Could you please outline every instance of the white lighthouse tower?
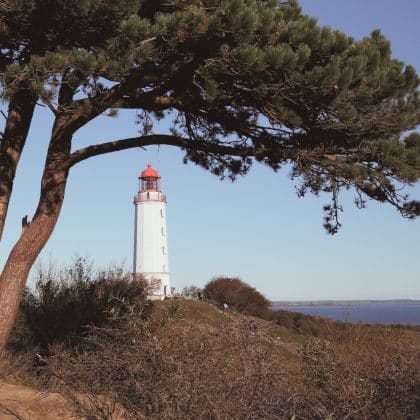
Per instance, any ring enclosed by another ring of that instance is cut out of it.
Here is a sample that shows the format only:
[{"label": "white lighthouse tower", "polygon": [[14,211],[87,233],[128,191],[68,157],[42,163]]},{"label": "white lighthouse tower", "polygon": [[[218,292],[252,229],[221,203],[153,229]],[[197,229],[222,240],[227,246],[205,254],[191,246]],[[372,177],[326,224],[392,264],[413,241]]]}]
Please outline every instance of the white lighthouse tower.
[{"label": "white lighthouse tower", "polygon": [[142,172],[139,178],[139,189],[138,194],[134,197],[135,213],[134,261],[134,274],[141,274],[154,285],[151,299],[163,299],[170,294],[170,277],[168,259],[167,232],[166,223],[166,196],[162,194],[161,190],[159,173],[148,164],[147,168]]}]

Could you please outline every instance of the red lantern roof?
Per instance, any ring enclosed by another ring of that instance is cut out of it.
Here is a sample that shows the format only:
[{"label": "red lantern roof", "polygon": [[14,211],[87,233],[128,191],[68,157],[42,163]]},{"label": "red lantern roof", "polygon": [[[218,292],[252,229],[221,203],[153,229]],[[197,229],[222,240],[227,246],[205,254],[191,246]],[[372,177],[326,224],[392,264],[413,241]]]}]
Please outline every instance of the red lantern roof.
[{"label": "red lantern roof", "polygon": [[156,179],[160,178],[159,174],[156,170],[152,168],[151,164],[148,164],[146,169],[141,173],[140,178],[156,178]]}]

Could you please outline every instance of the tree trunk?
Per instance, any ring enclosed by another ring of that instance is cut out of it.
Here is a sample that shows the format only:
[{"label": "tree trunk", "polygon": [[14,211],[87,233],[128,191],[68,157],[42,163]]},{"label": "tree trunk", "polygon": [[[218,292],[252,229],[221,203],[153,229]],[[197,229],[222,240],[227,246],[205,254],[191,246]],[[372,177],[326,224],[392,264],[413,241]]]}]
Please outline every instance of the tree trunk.
[{"label": "tree trunk", "polygon": [[4,133],[0,146],[0,241],[2,237],[10,199],[17,167],[27,136],[30,126],[36,102],[32,94],[26,90],[21,90],[11,98],[8,109],[8,114]]},{"label": "tree trunk", "polygon": [[68,173],[68,169],[66,165],[71,145],[71,135],[67,131],[65,118],[57,118],[53,130],[41,185],[41,194],[39,204],[33,220],[23,231],[21,236],[15,245],[10,254],[0,277],[0,352],[4,348],[18,312],[23,291],[31,268],[53,231],[59,216],[63,203]]}]

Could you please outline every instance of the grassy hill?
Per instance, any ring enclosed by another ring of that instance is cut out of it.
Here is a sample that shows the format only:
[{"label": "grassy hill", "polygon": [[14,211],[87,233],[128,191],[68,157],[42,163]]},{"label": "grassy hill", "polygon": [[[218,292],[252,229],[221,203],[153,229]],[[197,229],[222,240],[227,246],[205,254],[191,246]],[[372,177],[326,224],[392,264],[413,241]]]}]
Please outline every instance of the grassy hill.
[{"label": "grassy hill", "polygon": [[[50,342],[45,349],[29,339],[22,343],[22,331],[16,331],[9,352],[3,356],[0,366],[0,376],[3,380],[58,394],[70,405],[75,418],[119,418],[123,412],[123,418],[172,418],[245,419],[249,418],[310,419],[341,418],[357,419],[372,418],[414,419],[419,411],[419,331],[413,329],[343,324],[318,318],[281,312],[267,320],[241,314],[234,310],[223,311],[208,302],[180,299],[149,303],[134,303],[120,297],[107,312],[107,319],[99,325],[90,325],[79,335]],[[0,403],[4,400],[0,387]]]}]

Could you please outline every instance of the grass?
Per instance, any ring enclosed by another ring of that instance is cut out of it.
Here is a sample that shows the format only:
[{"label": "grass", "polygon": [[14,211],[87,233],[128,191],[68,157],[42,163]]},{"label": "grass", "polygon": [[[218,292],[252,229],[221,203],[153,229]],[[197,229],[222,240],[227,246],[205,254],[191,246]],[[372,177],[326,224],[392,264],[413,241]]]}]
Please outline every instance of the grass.
[{"label": "grass", "polygon": [[[38,293],[27,296],[9,346],[0,363],[0,378],[29,385],[43,390],[61,393],[72,405],[75,415],[80,418],[114,418],[113,410],[118,409],[128,419],[145,418],[274,419],[319,419],[334,418],[363,419],[415,419],[420,405],[419,380],[420,333],[418,328],[392,327],[348,324],[283,311],[264,313],[265,319],[243,314],[232,308],[225,311],[210,302],[178,298],[147,303],[137,295],[143,290],[140,284],[133,286],[120,271],[109,278],[84,275],[80,263],[77,277],[58,282],[50,277],[47,283],[40,283]],[[68,313],[74,306],[84,314],[66,321],[64,333],[58,329],[56,320]]]}]

